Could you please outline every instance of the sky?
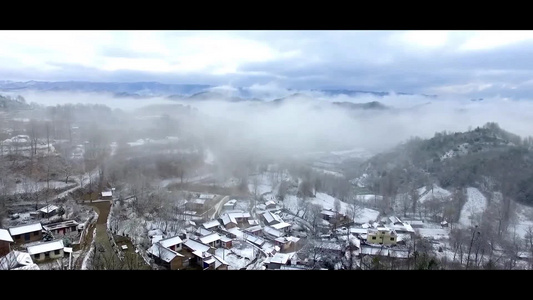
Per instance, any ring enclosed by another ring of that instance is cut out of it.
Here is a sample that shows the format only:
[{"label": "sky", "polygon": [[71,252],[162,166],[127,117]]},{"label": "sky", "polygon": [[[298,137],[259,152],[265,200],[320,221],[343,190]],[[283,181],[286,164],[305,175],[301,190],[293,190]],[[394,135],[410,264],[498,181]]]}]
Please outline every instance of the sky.
[{"label": "sky", "polygon": [[526,100],[533,89],[533,59],[529,58],[533,50],[533,31],[347,31],[119,31],[104,30],[96,31],[69,31],[0,31],[0,80],[25,81],[77,81],[120,82],[153,81],[164,83],[206,84],[241,87],[273,85],[293,89],[345,89],[371,91],[388,91],[445,96],[480,97],[497,97]]}]

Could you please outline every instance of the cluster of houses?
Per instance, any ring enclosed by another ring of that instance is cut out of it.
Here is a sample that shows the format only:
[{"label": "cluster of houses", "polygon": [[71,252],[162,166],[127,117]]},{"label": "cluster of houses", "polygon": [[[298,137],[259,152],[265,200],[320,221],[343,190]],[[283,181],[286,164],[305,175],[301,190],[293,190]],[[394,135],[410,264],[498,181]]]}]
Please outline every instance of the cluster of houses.
[{"label": "cluster of houses", "polygon": [[[219,270],[228,268],[228,264],[219,256],[215,255],[217,248],[231,249],[236,239],[249,243],[261,251],[268,257],[267,264],[274,269],[278,260],[286,263],[287,260],[277,258],[285,252],[294,251],[300,247],[300,238],[289,235],[291,224],[284,221],[276,211],[266,210],[261,214],[259,220],[252,217],[250,213],[234,209],[236,200],[231,200],[225,203],[225,211],[216,219],[208,221],[198,225],[193,221],[189,221],[189,226],[184,229],[180,235],[165,238],[157,231],[148,232],[153,244],[146,252],[160,265],[173,270],[189,268],[212,269]],[[276,206],[266,202],[264,206],[274,207]],[[189,202],[196,203],[196,201]]]},{"label": "cluster of houses", "polygon": [[[35,263],[44,262],[63,257],[70,248],[64,246],[63,237],[71,233],[79,233],[82,229],[79,223],[74,220],[65,220],[65,221],[47,224],[44,225],[40,222],[13,226],[6,229],[0,229],[0,269],[39,269]],[[55,215],[57,207],[52,205],[48,205],[36,211],[44,218]]]}]

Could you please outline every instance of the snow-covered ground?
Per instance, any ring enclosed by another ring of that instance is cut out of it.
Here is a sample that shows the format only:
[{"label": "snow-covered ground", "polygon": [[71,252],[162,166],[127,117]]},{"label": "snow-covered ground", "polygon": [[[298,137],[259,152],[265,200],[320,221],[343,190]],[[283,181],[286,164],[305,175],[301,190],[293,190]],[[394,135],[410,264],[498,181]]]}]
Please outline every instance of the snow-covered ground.
[{"label": "snow-covered ground", "polygon": [[[17,183],[12,193],[15,194],[27,193],[25,192],[31,193],[41,191],[47,189],[48,185],[47,182],[37,182],[29,179],[25,182]],[[50,181],[49,184],[50,189],[62,189],[70,186],[74,186],[77,184],[70,182],[66,183],[63,181]]]},{"label": "snow-covered ground", "polygon": [[206,150],[206,156],[204,162],[207,164],[213,164],[215,161],[215,157],[211,150]]},{"label": "snow-covered ground", "polygon": [[480,219],[481,215],[487,207],[487,200],[483,194],[476,188],[468,187],[467,190],[467,201],[464,205],[461,211],[459,220],[459,224],[467,227],[475,225],[480,223]]},{"label": "snow-covered ground", "polygon": [[424,203],[426,201],[433,198],[441,199],[450,197],[453,194],[447,190],[442,188],[435,184],[433,184],[433,189],[427,190],[426,191],[426,187],[419,188],[418,191],[419,195],[421,195],[420,199],[419,200],[420,203]]},{"label": "snow-covered ground", "polygon": [[251,245],[243,241],[234,240],[232,244],[234,245],[231,249],[227,249],[219,248],[215,250],[215,255],[216,255],[222,258],[229,264],[228,269],[231,270],[238,270],[245,267],[254,259],[255,255],[259,255],[259,250],[256,249]]},{"label": "snow-covered ground", "polygon": [[518,203],[516,203],[516,212],[517,216],[515,222],[511,224],[509,230],[511,234],[516,233],[519,237],[524,238],[528,231],[531,226],[533,232],[533,207],[529,207]]}]

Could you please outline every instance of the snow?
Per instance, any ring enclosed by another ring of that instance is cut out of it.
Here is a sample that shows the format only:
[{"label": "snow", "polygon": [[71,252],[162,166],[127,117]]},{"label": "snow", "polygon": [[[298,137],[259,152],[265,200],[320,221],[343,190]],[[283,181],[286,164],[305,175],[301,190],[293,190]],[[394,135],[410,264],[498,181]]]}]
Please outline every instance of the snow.
[{"label": "snow", "polygon": [[451,197],[452,193],[442,188],[435,184],[434,184],[432,190],[427,190],[427,192],[425,187],[418,189],[420,195],[422,195],[419,200],[420,203],[424,203],[424,202],[433,198],[441,199]]},{"label": "snow", "polygon": [[48,242],[44,243],[41,243],[36,245],[30,246],[27,247],[27,250],[30,255],[42,253],[61,249],[64,249],[63,240],[57,240],[55,241]]},{"label": "snow", "polygon": [[220,236],[216,233],[212,233],[212,234],[204,236],[199,238],[202,243],[207,244],[208,244],[215,241],[220,240]]},{"label": "snow", "polygon": [[160,240],[159,242],[163,247],[167,247],[168,248],[172,246],[180,244],[183,242],[179,236],[174,236],[176,237],[172,237]]},{"label": "snow", "polygon": [[5,256],[1,258],[0,259],[0,270],[7,270],[12,269],[18,266],[19,265],[28,266],[33,264],[33,260],[31,258],[30,254],[24,252],[16,251],[11,251]]},{"label": "snow", "polygon": [[104,191],[101,193],[102,197],[111,197],[112,195],[112,191]]},{"label": "snow", "polygon": [[213,221],[206,222],[202,224],[205,227],[203,228],[209,229],[213,227],[220,226],[220,224],[218,220],[211,220]]},{"label": "snow", "polygon": [[[250,263],[253,258],[254,248],[250,245],[243,243],[238,242],[233,244],[235,245],[232,249],[228,249],[220,248],[216,249],[214,256],[218,259],[228,264],[228,270],[238,270],[245,267]],[[249,259],[245,259],[245,257]]]},{"label": "snow", "polygon": [[267,234],[274,236],[276,238],[282,237],[283,233],[276,229],[268,226],[267,226],[263,228],[264,233]]},{"label": "snow", "polygon": [[283,264],[283,265],[287,264],[287,262],[292,256],[291,254],[287,253],[281,253],[277,252],[271,259],[270,262],[272,263]]},{"label": "snow", "polygon": [[183,257],[183,255],[171,250],[164,247],[161,244],[157,243],[151,246],[147,251],[149,253],[160,258],[161,259],[166,262],[169,262],[177,256],[179,256]]},{"label": "snow", "polygon": [[415,230],[417,231],[416,232],[422,236],[425,237],[431,238],[436,240],[445,239],[449,238],[449,230],[444,228],[419,228]]},{"label": "snow", "polygon": [[468,187],[467,190],[467,194],[468,200],[464,205],[461,211],[459,220],[459,224],[466,226],[471,226],[479,224],[478,217],[483,213],[487,206],[487,201],[484,195],[476,188]]},{"label": "snow", "polygon": [[367,208],[361,208],[357,213],[355,220],[357,224],[358,223],[362,224],[363,223],[369,223],[374,221],[378,218],[379,214],[379,211]]},{"label": "snow", "polygon": [[292,226],[291,225],[290,223],[282,222],[283,223],[279,223],[277,224],[271,225],[271,227],[276,229],[278,230]]},{"label": "snow", "polygon": [[243,233],[239,228],[235,227],[233,228],[231,228],[227,230],[229,232],[236,236],[236,238],[241,239],[243,239]]},{"label": "snow", "polygon": [[17,227],[13,227],[9,228],[9,231],[12,237],[13,236],[28,233],[42,230],[42,226],[40,222],[38,223],[31,224],[19,226]]},{"label": "snow", "polygon": [[207,252],[210,248],[210,247],[199,242],[189,239],[183,244],[194,251]]},{"label": "snow", "polygon": [[0,229],[0,240],[10,242],[14,242],[8,230],[4,229]]}]

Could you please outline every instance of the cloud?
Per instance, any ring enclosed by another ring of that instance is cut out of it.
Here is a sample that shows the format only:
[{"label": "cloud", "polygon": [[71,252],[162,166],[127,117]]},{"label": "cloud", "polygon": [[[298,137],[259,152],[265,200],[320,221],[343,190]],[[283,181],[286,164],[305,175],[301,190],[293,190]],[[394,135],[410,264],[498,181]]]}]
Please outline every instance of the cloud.
[{"label": "cloud", "polygon": [[0,41],[3,46],[0,50],[0,80],[37,80],[146,81],[156,80],[168,83],[192,83],[249,87],[274,83],[290,89],[313,89],[330,88],[417,93],[440,93],[444,96],[478,97],[497,96],[516,98],[526,96],[532,91],[526,82],[532,77],[533,61],[529,56],[533,49],[533,31],[41,31],[2,31]]}]

